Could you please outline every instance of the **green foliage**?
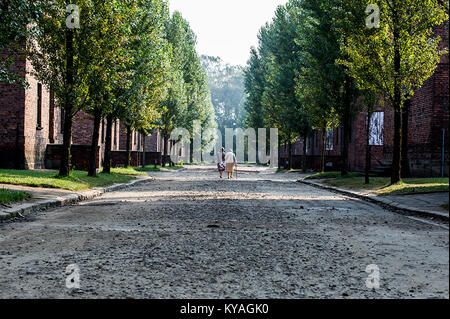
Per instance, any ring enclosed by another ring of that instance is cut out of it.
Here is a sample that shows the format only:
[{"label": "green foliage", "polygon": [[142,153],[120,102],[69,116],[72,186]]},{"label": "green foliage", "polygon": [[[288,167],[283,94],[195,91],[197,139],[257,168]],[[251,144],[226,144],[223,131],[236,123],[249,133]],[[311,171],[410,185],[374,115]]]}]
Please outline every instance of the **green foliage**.
[{"label": "green foliage", "polygon": [[245,124],[247,127],[262,128],[266,126],[266,121],[265,110],[262,103],[262,98],[265,88],[265,76],[263,62],[256,49],[252,46],[248,63],[248,64],[244,71],[244,82],[245,92],[247,95],[244,106],[246,113]]},{"label": "green foliage", "polygon": [[[380,28],[369,29],[364,22],[367,17],[366,9],[371,2],[367,0],[291,0],[284,6],[277,7],[273,20],[262,28],[259,34],[259,47],[251,49],[251,55],[244,73],[247,98],[245,106],[247,114],[246,123],[251,126],[267,126],[278,127],[282,141],[291,141],[297,136],[306,137],[310,128],[325,131],[342,124],[344,128],[344,160],[348,159],[348,144],[351,119],[356,112],[357,97],[362,97],[361,102],[370,112],[382,97],[386,97],[395,110],[400,110],[405,99],[410,98],[434,72],[441,56],[449,51],[440,45],[441,41],[434,31],[436,27],[448,19],[448,1],[434,0],[384,0],[377,2],[381,10]],[[396,111],[393,172],[400,172],[401,120]],[[392,181],[399,181],[399,177],[393,173]]]},{"label": "green foliage", "polygon": [[275,16],[271,24],[266,25],[261,31],[259,36],[260,40],[260,45],[259,52],[263,62],[265,73],[265,82],[264,91],[261,100],[264,110],[266,124],[270,127],[279,127],[280,137],[284,140],[293,140],[303,128],[301,127],[308,122],[302,115],[301,109],[302,104],[295,92],[297,84],[296,81],[301,64],[300,53],[301,48],[296,40],[296,13],[298,9],[298,2],[292,1],[285,6],[279,6],[276,11]]},{"label": "green foliage", "polygon": [[212,101],[215,111],[216,120],[219,128],[224,135],[226,128],[236,128],[241,126],[244,115],[243,105],[245,100],[243,70],[242,66],[236,66],[224,63],[219,57],[215,57],[202,55],[201,60],[203,66],[206,71],[208,82],[210,88]]},{"label": "green foliage", "polygon": [[166,22],[166,38],[172,49],[172,55],[171,59],[172,73],[170,80],[168,94],[166,98],[161,104],[161,110],[162,116],[159,125],[163,137],[168,139],[172,130],[178,127],[182,127],[188,130],[192,136],[194,129],[194,121],[198,121],[203,130],[216,127],[214,108],[211,101],[211,96],[205,71],[203,68],[195,47],[196,43],[196,38],[187,21],[183,18],[179,12],[174,12],[172,16]]},{"label": "green foliage", "polygon": [[18,83],[25,87],[26,84],[23,75],[14,71],[13,67],[18,58],[25,59],[25,48],[23,44],[26,38],[30,36],[36,32],[36,28],[30,25],[32,21],[36,20],[44,11],[43,1],[37,0],[32,1],[26,0],[9,0],[7,1],[0,1],[0,52],[4,53],[9,52],[14,52],[16,56],[0,54],[0,82],[13,83]]},{"label": "green foliage", "polygon": [[168,84],[167,78],[170,73],[170,47],[165,37],[164,26],[168,13],[167,3],[162,0],[137,1],[134,15],[132,19],[133,23],[128,26],[129,32],[125,53],[128,58],[121,71],[122,76],[116,84],[115,90],[116,98],[114,102],[120,119],[133,129],[144,131],[146,134],[156,127],[157,122],[160,117],[159,106],[166,97]]},{"label": "green foliage", "polygon": [[[386,0],[377,2],[380,8],[380,28],[368,29],[363,23],[355,24],[353,31],[348,38],[346,43],[342,43],[342,49],[346,54],[348,58],[339,61],[348,68],[349,74],[357,80],[359,86],[364,89],[373,90],[384,94],[394,106],[396,88],[400,88],[401,102],[414,95],[414,91],[421,87],[426,79],[433,74],[442,55],[448,52],[447,48],[439,48],[441,38],[435,35],[433,28],[441,24],[448,16],[442,8],[436,5],[435,0],[401,0],[393,2]],[[341,5],[356,16],[361,16],[361,11],[371,2],[364,0],[356,0],[349,2],[341,0]],[[401,69],[396,70],[395,63],[395,51],[398,48]]]}]

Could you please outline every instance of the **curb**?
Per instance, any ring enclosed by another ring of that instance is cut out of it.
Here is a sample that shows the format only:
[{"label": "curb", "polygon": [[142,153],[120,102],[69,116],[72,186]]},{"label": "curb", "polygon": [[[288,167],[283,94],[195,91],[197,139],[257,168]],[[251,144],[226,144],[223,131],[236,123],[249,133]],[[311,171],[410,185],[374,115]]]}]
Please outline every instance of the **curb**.
[{"label": "curb", "polygon": [[324,185],[319,183],[312,182],[303,179],[296,181],[313,187],[324,189],[327,190],[354,198],[362,200],[373,203],[378,205],[393,212],[403,214],[415,216],[424,218],[441,220],[442,221],[449,222],[449,216],[446,214],[441,212],[429,210],[420,210],[407,206],[401,204],[375,195],[362,195],[359,193],[349,190],[344,190],[336,187]]},{"label": "curb", "polygon": [[115,184],[110,186],[94,188],[81,193],[76,193],[45,200],[30,204],[25,203],[18,206],[0,211],[0,221],[3,221],[17,217],[21,217],[32,212],[46,210],[46,209],[64,206],[69,204],[73,204],[78,202],[95,198],[105,193],[117,191],[125,188],[142,184],[154,180],[154,177],[138,177],[138,178],[129,182],[120,184]]}]

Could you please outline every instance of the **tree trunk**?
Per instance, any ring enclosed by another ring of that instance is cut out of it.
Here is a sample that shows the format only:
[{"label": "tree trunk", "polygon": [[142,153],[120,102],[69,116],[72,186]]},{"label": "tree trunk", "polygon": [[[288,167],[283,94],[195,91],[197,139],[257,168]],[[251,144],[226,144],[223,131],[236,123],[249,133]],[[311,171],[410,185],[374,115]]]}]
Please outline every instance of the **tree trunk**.
[{"label": "tree trunk", "polygon": [[391,180],[391,184],[395,184],[401,181],[401,148],[402,144],[401,139],[402,141],[402,117],[400,109],[395,109],[394,120],[394,141],[393,156],[392,169]]},{"label": "tree trunk", "polygon": [[402,118],[402,137],[401,135],[402,140],[401,171],[401,175],[403,178],[408,177],[412,176],[411,175],[409,164],[408,143],[408,118],[409,114],[410,100],[407,100],[404,105],[403,107]]},{"label": "tree trunk", "polygon": [[281,141],[279,137],[278,140],[278,169],[281,169],[282,165],[281,160]]},{"label": "tree trunk", "polygon": [[306,155],[307,149],[307,135],[304,135],[303,139],[304,141],[303,145],[303,149],[302,166],[302,170],[305,174],[306,172],[306,167],[307,153]]},{"label": "tree trunk", "polygon": [[74,35],[72,29],[67,29],[66,32],[66,89],[67,89],[64,108],[65,112],[64,121],[63,152],[62,158],[60,166],[59,175],[64,177],[70,175],[71,157],[72,128],[73,114],[73,107],[74,109],[72,93],[73,95],[74,75],[74,71],[73,70],[74,66],[73,39]]},{"label": "tree trunk", "polygon": [[399,45],[398,41],[399,35],[397,28],[398,20],[396,13],[394,16],[394,28],[393,32],[394,44],[394,68],[395,72],[394,85],[394,97],[393,106],[395,114],[394,117],[394,139],[393,158],[391,180],[391,184],[395,184],[401,181],[401,157],[402,135],[402,114],[401,107],[402,101],[401,97],[402,91],[400,77],[401,59]]},{"label": "tree trunk", "polygon": [[365,184],[369,184],[370,182],[369,174],[371,167],[371,155],[370,136],[370,129],[372,112],[367,112],[367,119],[366,124],[367,122],[366,133],[366,149],[365,168]]},{"label": "tree trunk", "polygon": [[104,156],[103,171],[101,172],[109,174],[111,173],[111,159],[112,139],[113,118],[112,114],[108,114],[107,117],[106,137],[105,144],[105,152]]},{"label": "tree trunk", "polygon": [[322,155],[321,164],[321,172],[325,172],[325,158],[326,140],[326,128],[322,129],[322,152],[321,157]]},{"label": "tree trunk", "polygon": [[343,121],[343,146],[342,159],[341,176],[346,176],[348,173],[348,158],[349,148],[351,129],[351,102],[350,98],[351,80],[347,74],[346,78],[345,89],[345,93]]},{"label": "tree trunk", "polygon": [[[259,165],[260,163],[259,154],[260,156],[259,149],[259,132],[257,128],[256,131],[256,164]],[[267,155],[267,152],[266,153]]]},{"label": "tree trunk", "polygon": [[169,145],[171,146],[169,147],[171,151],[169,154],[168,152],[169,163],[169,167],[173,167],[174,165],[170,156],[169,156],[172,151],[173,151],[173,141],[169,141],[168,144]]},{"label": "tree trunk", "polygon": [[94,125],[91,145],[90,156],[89,167],[88,176],[93,177],[97,176],[96,175],[97,169],[97,155],[99,146],[98,144],[100,132],[101,115],[101,111],[97,108],[94,112]]},{"label": "tree trunk", "polygon": [[[163,156],[162,167],[165,167],[167,163],[168,148],[168,138],[164,137],[163,140]],[[170,167],[170,163],[169,161],[169,165]],[[191,160],[192,162],[192,159]]]},{"label": "tree trunk", "polygon": [[284,143],[284,153],[286,157],[284,164],[284,169],[287,169],[289,164],[289,162],[287,166],[286,163],[287,161],[288,163],[289,159],[288,140],[287,138]]},{"label": "tree trunk", "polygon": [[145,166],[146,156],[146,135],[143,134],[142,140],[143,142],[143,147],[142,160],[142,164],[141,162],[143,169],[146,165]]},{"label": "tree trunk", "polygon": [[132,126],[128,125],[126,127],[126,133],[127,137],[126,142],[126,158],[125,167],[130,167],[131,159],[131,136],[132,132],[131,127]]},{"label": "tree trunk", "polygon": [[288,144],[288,170],[291,170],[292,168],[292,143],[291,139],[289,139]]},{"label": "tree trunk", "polygon": [[190,163],[193,163],[194,161],[194,149],[193,138],[191,138],[190,141]]}]

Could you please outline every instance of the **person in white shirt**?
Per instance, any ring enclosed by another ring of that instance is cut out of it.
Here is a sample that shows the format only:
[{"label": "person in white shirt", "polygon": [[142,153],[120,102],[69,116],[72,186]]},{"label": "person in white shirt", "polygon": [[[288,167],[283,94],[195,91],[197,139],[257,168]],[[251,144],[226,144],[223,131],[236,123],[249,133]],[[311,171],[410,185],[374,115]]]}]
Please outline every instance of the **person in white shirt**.
[{"label": "person in white shirt", "polygon": [[225,171],[226,171],[228,175],[228,179],[233,178],[233,175],[234,169],[237,164],[236,156],[235,155],[232,150],[230,150],[226,153],[225,157],[225,161],[226,167]]}]

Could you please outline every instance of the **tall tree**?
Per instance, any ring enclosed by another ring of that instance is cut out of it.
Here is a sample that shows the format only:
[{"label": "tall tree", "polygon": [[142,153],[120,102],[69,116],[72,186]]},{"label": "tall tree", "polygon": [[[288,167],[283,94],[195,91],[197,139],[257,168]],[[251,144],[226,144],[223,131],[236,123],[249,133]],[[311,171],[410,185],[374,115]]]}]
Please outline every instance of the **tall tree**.
[{"label": "tall tree", "polygon": [[[261,97],[261,102],[263,106],[267,124],[272,127],[279,127],[280,138],[286,142],[285,146],[288,154],[288,168],[292,168],[292,143],[301,131],[303,131],[303,126],[308,122],[301,111],[304,106],[296,93],[297,81],[302,64],[301,54],[302,44],[296,41],[297,27],[297,17],[296,13],[300,7],[298,1],[291,1],[284,6],[279,6],[276,11],[273,21],[262,28],[259,35],[260,39],[259,54],[261,58],[265,75],[264,84],[264,91]],[[252,53],[250,63],[258,63],[257,57]]]},{"label": "tall tree", "polygon": [[[247,66],[244,70],[244,80],[245,92],[247,96],[244,103],[245,113],[244,126],[256,129],[266,127],[266,121],[265,110],[262,103],[262,98],[265,88],[265,75],[263,66],[263,62],[256,49],[252,46],[250,53],[250,57],[248,61]],[[259,152],[259,136],[257,136],[257,149]],[[256,160],[259,164],[261,154],[258,154]],[[270,145],[267,142],[269,139],[266,134],[266,145]],[[256,133],[259,134],[258,130]],[[267,152],[267,147],[265,151]]]},{"label": "tall tree", "polygon": [[208,82],[210,88],[212,101],[215,111],[217,124],[223,136],[225,132],[225,128],[237,128],[240,126],[244,116],[244,111],[243,107],[245,98],[244,91],[243,67],[238,65],[231,65],[222,61],[220,57],[206,56],[202,54],[201,59],[202,65],[206,71]]},{"label": "tall tree", "polygon": [[[193,136],[194,130],[194,121],[199,121],[202,129],[204,129],[217,126],[214,119],[214,109],[212,105],[210,92],[205,71],[202,66],[200,59],[195,47],[196,43],[196,37],[189,24],[182,16],[179,12],[174,12],[171,18],[166,25],[167,38],[173,49],[173,57],[172,62],[175,70],[168,96],[161,106],[163,110],[161,127],[164,140],[164,155],[168,155],[168,141],[171,130],[175,125],[186,128]],[[191,162],[193,159],[193,144],[191,140]]]},{"label": "tall tree", "polygon": [[127,158],[126,165],[130,166],[130,139],[132,131],[148,132],[153,129],[161,115],[158,109],[160,104],[166,97],[168,83],[167,78],[170,70],[169,66],[170,60],[170,46],[165,38],[164,27],[168,13],[167,3],[163,0],[147,0],[139,2],[136,20],[137,23],[131,26],[131,32],[133,36],[127,49],[133,58],[130,62],[125,64],[125,78],[129,84],[118,90],[117,106],[120,108],[119,117],[127,129]]},{"label": "tall tree", "polygon": [[[434,72],[441,56],[448,50],[439,48],[440,38],[434,32],[434,28],[449,18],[443,6],[437,6],[435,0],[383,0],[378,2],[380,10],[380,23],[379,28],[366,28],[362,21],[360,27],[362,31],[352,33],[342,47],[348,57],[344,62],[349,74],[357,80],[363,89],[376,90],[385,96],[394,111],[394,140],[391,184],[401,182],[402,110],[405,100],[412,97],[414,93]],[[364,0],[355,0],[346,4],[349,9],[357,12],[366,8],[370,3]]]},{"label": "tall tree", "polygon": [[301,47],[300,53],[302,62],[297,81],[297,95],[305,106],[312,128],[321,132],[322,140],[321,159],[321,171],[325,171],[326,135],[328,130],[339,125],[339,110],[342,109],[342,104],[344,92],[345,75],[335,62],[339,54],[338,34],[332,20],[329,16],[329,1],[322,1],[305,0],[300,3],[300,8],[298,12],[297,33],[296,40]]},{"label": "tall tree", "polygon": [[89,100],[89,87],[87,83],[88,76],[94,71],[95,62],[88,53],[92,49],[91,44],[96,41],[91,30],[82,26],[89,21],[91,1],[86,0],[74,2],[84,15],[80,20],[80,28],[72,28],[66,22],[70,17],[66,10],[71,1],[56,0],[42,6],[43,14],[39,15],[34,22],[37,30],[33,35],[28,37],[27,46],[28,56],[33,66],[33,75],[43,83],[54,90],[55,97],[59,102],[64,110],[64,121],[63,154],[59,172],[60,176],[68,176],[70,172],[72,129],[73,117],[77,112],[85,107]]},{"label": "tall tree", "polygon": [[96,41],[91,43],[91,50],[85,53],[91,57],[91,61],[95,61],[94,70],[87,78],[87,83],[89,90],[89,99],[85,109],[93,118],[93,127],[88,176],[96,176],[100,127],[102,118],[106,116],[111,102],[113,100],[112,87],[124,74],[120,72],[119,66],[122,65],[131,59],[131,54],[127,54],[126,47],[130,37],[129,26],[129,21],[137,20],[136,13],[136,8],[130,7],[131,5],[122,0],[102,2],[94,2],[90,9],[89,16],[84,15],[84,22],[83,27],[91,30]]}]

